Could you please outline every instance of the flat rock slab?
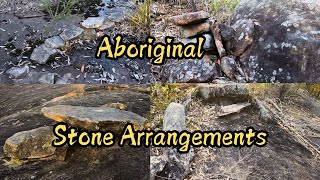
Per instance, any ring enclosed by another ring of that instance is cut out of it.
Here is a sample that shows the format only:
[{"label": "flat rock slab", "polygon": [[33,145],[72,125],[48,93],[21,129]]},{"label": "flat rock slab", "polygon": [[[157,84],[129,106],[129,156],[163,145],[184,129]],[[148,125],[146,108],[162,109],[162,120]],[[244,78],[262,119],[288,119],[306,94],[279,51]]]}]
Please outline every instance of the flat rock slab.
[{"label": "flat rock slab", "polygon": [[56,49],[53,49],[48,47],[44,44],[34,49],[33,53],[31,55],[30,59],[34,61],[35,61],[40,64],[44,64],[48,61],[50,57],[58,52]]},{"label": "flat rock slab", "polygon": [[81,23],[82,26],[86,28],[97,28],[101,27],[104,23],[105,21],[105,17],[89,17]]},{"label": "flat rock slab", "polygon": [[48,47],[56,49],[59,48],[63,47],[65,43],[63,39],[61,37],[57,36],[54,36],[50,38],[45,40],[45,43]]},{"label": "flat rock slab", "polygon": [[81,128],[89,130],[108,130],[116,132],[122,132],[125,123],[133,123],[137,127],[141,127],[146,120],[145,118],[131,112],[112,108],[98,107],[87,107],[77,106],[61,105],[57,105],[59,106],[46,107],[41,110],[44,115],[45,116],[58,122],[66,122],[72,126]]},{"label": "flat rock slab", "polygon": [[215,86],[203,84],[199,86],[199,94],[202,99],[206,101],[210,101],[215,100],[218,98],[225,97],[238,97],[233,99],[241,100],[241,97],[246,98],[250,95],[250,91],[249,86],[248,84],[216,84]]},{"label": "flat rock slab", "polygon": [[210,30],[210,26],[211,26],[210,22],[203,22],[205,23],[197,24],[198,25],[182,26],[180,28],[180,37],[185,38],[187,38],[195,36],[198,34],[203,34],[201,33],[209,32]]},{"label": "flat rock slab", "polygon": [[210,16],[208,12],[203,11],[200,11],[196,12],[188,13],[176,16],[171,17],[170,20],[172,23],[178,26],[192,25],[197,24],[203,22],[209,18]]},{"label": "flat rock slab", "polygon": [[29,71],[29,67],[27,66],[23,67],[12,67],[6,71],[6,75],[7,74],[11,77],[17,79],[15,78],[20,78],[25,76],[27,75]]},{"label": "flat rock slab", "polygon": [[221,107],[220,112],[218,114],[219,117],[226,116],[231,114],[238,113],[245,108],[251,105],[251,103],[240,103],[238,104],[234,104],[226,106]]},{"label": "flat rock slab", "polygon": [[61,38],[65,41],[73,40],[74,39],[80,36],[84,31],[82,28],[72,25],[73,26],[70,26],[63,31],[60,35]]},{"label": "flat rock slab", "polygon": [[7,157],[10,157],[14,159],[34,159],[45,158],[51,156],[55,154],[56,148],[50,145],[55,138],[54,134],[53,133],[52,127],[41,127],[39,128],[28,131],[25,131],[17,133],[12,136],[5,141],[4,149],[4,153],[5,153]]}]

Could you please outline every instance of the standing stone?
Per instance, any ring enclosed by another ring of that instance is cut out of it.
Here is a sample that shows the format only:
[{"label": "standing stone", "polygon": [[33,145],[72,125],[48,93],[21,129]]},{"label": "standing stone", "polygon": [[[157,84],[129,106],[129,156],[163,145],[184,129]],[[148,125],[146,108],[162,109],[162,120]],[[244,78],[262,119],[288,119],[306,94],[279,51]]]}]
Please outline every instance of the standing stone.
[{"label": "standing stone", "polygon": [[44,158],[55,155],[56,148],[51,145],[53,140],[57,137],[54,136],[52,127],[42,127],[40,128],[34,129],[29,131],[25,131],[17,133],[12,136],[5,141],[4,150],[5,155],[14,159],[37,159]]},{"label": "standing stone", "polygon": [[101,27],[104,23],[105,19],[105,16],[101,17],[89,17],[81,23],[82,26],[86,28],[97,28]]},{"label": "standing stone", "polygon": [[44,64],[48,61],[50,57],[58,52],[56,49],[53,49],[48,47],[44,44],[40,45],[39,47],[35,48],[31,55],[30,59],[34,61],[35,61],[40,64]]},{"label": "standing stone", "polygon": [[126,123],[133,123],[136,128],[141,128],[146,119],[134,113],[127,111],[112,108],[98,107],[87,107],[77,106],[61,105],[57,105],[59,106],[46,107],[41,110],[45,116],[49,118],[58,122],[65,122],[71,125],[71,126],[78,127],[89,130],[108,130],[113,131],[117,133],[122,132],[123,128]]},{"label": "standing stone", "polygon": [[185,38],[187,38],[198,35],[199,34],[205,33],[210,31],[210,26],[212,25],[208,22],[203,22],[205,23],[197,24],[198,25],[182,26],[180,28],[180,37]]},{"label": "standing stone", "polygon": [[29,71],[29,67],[27,66],[23,66],[25,67],[12,67],[6,71],[6,75],[7,74],[11,77],[15,79],[21,78],[27,75]]},{"label": "standing stone", "polygon": [[[151,177],[155,177],[155,174],[160,174],[161,177],[165,177],[167,179],[177,179],[181,180],[185,178],[190,172],[190,166],[193,159],[195,155],[193,147],[190,147],[190,151],[185,154],[178,153],[176,148],[167,148],[165,151],[165,156],[163,157],[151,158],[151,163],[155,163],[151,167]],[[186,130],[185,113],[185,107],[181,104],[176,103],[172,102],[174,103],[170,103],[166,110],[164,115],[163,126],[163,131],[176,131],[180,132]],[[167,162],[166,166],[163,167],[165,159]]]},{"label": "standing stone", "polygon": [[172,23],[178,26],[192,25],[204,22],[205,20],[209,19],[210,16],[208,12],[202,11],[197,11],[199,12],[194,12],[182,14],[183,15],[174,16],[169,19]]},{"label": "standing stone", "polygon": [[176,103],[170,103],[165,112],[163,122],[163,130],[166,131],[171,131],[175,130],[180,132],[186,129],[185,120],[185,108],[183,105]]},{"label": "standing stone", "polygon": [[57,36],[54,36],[50,38],[45,40],[45,44],[49,47],[55,49],[57,49],[63,47],[65,43],[61,37]]},{"label": "standing stone", "polygon": [[82,28],[72,25],[70,26],[63,31],[60,35],[61,38],[65,41],[73,40],[74,39],[80,36],[84,31]]}]

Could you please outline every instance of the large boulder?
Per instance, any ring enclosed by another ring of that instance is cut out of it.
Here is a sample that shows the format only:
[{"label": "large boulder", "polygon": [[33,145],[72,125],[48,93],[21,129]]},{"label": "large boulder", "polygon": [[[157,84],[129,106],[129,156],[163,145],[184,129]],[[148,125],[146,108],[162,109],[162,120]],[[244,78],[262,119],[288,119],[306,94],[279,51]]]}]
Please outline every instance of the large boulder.
[{"label": "large boulder", "polygon": [[[234,14],[231,21],[231,25],[237,24],[237,27],[242,27],[238,21],[249,22],[243,20],[250,19],[254,22],[253,39],[251,46],[247,44],[245,50],[242,54],[240,59],[243,63],[252,82],[320,82],[320,74],[319,70],[320,66],[320,0],[294,0],[290,1],[284,0],[241,0],[241,1]],[[244,31],[243,38],[247,37]],[[251,32],[247,28],[246,32]]]}]

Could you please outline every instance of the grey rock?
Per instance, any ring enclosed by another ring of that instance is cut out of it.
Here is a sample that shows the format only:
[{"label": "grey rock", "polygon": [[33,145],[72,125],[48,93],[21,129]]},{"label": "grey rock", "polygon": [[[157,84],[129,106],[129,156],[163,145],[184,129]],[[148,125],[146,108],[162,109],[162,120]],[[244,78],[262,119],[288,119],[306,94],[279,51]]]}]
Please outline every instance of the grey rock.
[{"label": "grey rock", "polygon": [[66,73],[64,76],[57,79],[56,84],[70,84],[70,80],[72,79],[72,74],[70,73]]},{"label": "grey rock", "polygon": [[55,76],[57,76],[57,74],[55,73],[49,73],[42,75],[39,79],[39,83],[42,84],[54,84],[55,82]]},{"label": "grey rock", "polygon": [[77,26],[72,25],[68,27],[64,29],[64,30],[60,35],[61,38],[65,41],[67,41],[72,40],[80,36],[84,31],[83,29]]},{"label": "grey rock", "polygon": [[254,21],[254,28],[253,45],[240,57],[243,63],[251,82],[320,82],[319,62],[320,56],[320,1],[316,0],[294,0],[294,2],[283,0],[274,1],[266,0],[241,0],[232,17],[231,24],[232,26],[239,23],[240,20],[250,19]]},{"label": "grey rock", "polygon": [[228,78],[233,79],[235,78],[235,74],[237,70],[237,65],[235,59],[233,57],[227,56],[229,57],[223,57],[221,60],[221,65],[220,63],[221,70],[225,73]]},{"label": "grey rock", "polygon": [[234,50],[234,55],[237,57],[241,55],[253,44],[254,28],[254,23],[252,20],[248,19],[241,19],[231,26],[235,29],[235,34],[234,45],[235,49]]},{"label": "grey rock", "polygon": [[203,84],[199,86],[199,96],[206,101],[209,101],[217,99],[219,97],[239,97],[237,98],[244,97],[248,97],[249,95],[249,85],[247,84],[223,84],[207,85]]},{"label": "grey rock", "polygon": [[85,107],[77,106],[61,105],[57,105],[59,106],[46,107],[41,110],[44,115],[49,118],[56,121],[61,122],[68,122],[71,126],[78,127],[89,130],[108,130],[113,131],[117,133],[121,133],[125,124],[130,122],[134,124],[137,129],[141,128],[146,119],[134,113],[127,111],[112,108],[98,107]]},{"label": "grey rock", "polygon": [[[193,147],[190,147],[190,151],[185,154],[177,153],[177,149],[171,148],[166,148],[164,157],[153,158],[153,162],[152,160],[151,163],[156,163],[151,165],[152,169],[151,170],[151,177],[160,172],[161,176],[169,179],[184,179],[190,172],[190,168],[191,162],[195,156]],[[166,110],[164,115],[163,126],[163,131],[176,131],[180,132],[186,130],[185,113],[185,109],[184,105],[172,102],[174,103],[170,103]],[[168,161],[165,165],[164,161]]]},{"label": "grey rock", "polygon": [[[214,40],[211,34],[205,34],[202,36],[206,39],[204,45],[203,44],[203,49],[206,51],[217,51],[217,49],[215,45]],[[185,45],[191,43],[197,43],[197,38],[194,38],[190,39],[184,39],[178,40]]]},{"label": "grey rock", "polygon": [[29,71],[29,67],[27,66],[23,66],[25,67],[12,67],[6,71],[6,75],[7,74],[11,77],[15,79],[20,78],[21,78],[27,75]]},{"label": "grey rock", "polygon": [[209,62],[205,62],[207,61],[202,59],[200,60],[188,60],[182,59],[184,60],[173,60],[165,65],[163,70],[162,72],[161,79],[165,82],[173,83],[176,82],[207,82],[211,80],[217,73],[216,69],[215,64]]},{"label": "grey rock", "polygon": [[223,105],[218,113],[218,116],[221,117],[236,113],[238,113],[244,109],[251,105],[251,103],[237,103],[239,104],[235,104],[224,106]]},{"label": "grey rock", "polygon": [[103,17],[89,17],[81,23],[82,26],[86,28],[97,28],[101,27],[104,23],[105,19],[105,16],[101,16]]},{"label": "grey rock", "polygon": [[35,48],[31,55],[30,59],[34,61],[35,61],[40,64],[44,64],[48,61],[50,57],[58,52],[56,49],[53,49],[48,47],[44,44],[40,45],[39,47]]},{"label": "grey rock", "polygon": [[174,103],[170,103],[165,112],[163,122],[163,130],[166,131],[171,131],[175,130],[180,132],[186,128],[185,121],[185,108],[182,104]]},{"label": "grey rock", "polygon": [[34,129],[29,131],[25,131],[17,133],[12,136],[5,141],[4,150],[5,155],[14,159],[35,159],[44,158],[55,155],[56,148],[51,145],[52,141],[57,137],[54,136],[52,127],[42,127],[40,128]]},{"label": "grey rock", "polygon": [[168,161],[168,160],[167,156],[150,156],[150,179],[155,179],[157,173],[162,172],[164,168]]},{"label": "grey rock", "polygon": [[61,37],[57,36],[54,36],[50,38],[45,40],[45,44],[50,48],[57,49],[62,47],[66,44],[65,43]]}]

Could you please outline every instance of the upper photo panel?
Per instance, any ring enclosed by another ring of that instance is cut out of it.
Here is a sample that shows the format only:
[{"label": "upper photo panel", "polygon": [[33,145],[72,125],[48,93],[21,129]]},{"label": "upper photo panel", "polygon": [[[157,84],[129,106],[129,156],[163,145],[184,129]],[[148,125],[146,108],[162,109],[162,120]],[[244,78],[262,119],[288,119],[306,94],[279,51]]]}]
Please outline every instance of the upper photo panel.
[{"label": "upper photo panel", "polygon": [[320,0],[214,0],[180,0],[176,1],[164,0],[44,0],[23,1],[0,1],[0,84],[146,84],[158,82],[224,83],[265,82],[275,83],[280,82],[320,82],[319,64],[320,56]]},{"label": "upper photo panel", "polygon": [[[200,0],[186,0],[184,1],[159,1],[153,2],[152,10],[154,14],[152,21],[152,35],[158,38],[168,36],[176,37],[176,39],[184,44],[191,43],[203,44],[195,38],[203,36],[206,40],[202,47],[205,52],[203,57],[194,59],[183,58],[179,61],[175,60],[168,60],[165,66],[151,69],[158,81],[167,82],[211,82],[215,83],[236,82],[268,82],[272,83],[283,82],[320,82],[320,0],[210,0],[206,1]],[[196,47],[194,56],[198,56],[198,51]]]},{"label": "upper photo panel", "polygon": [[[132,1],[124,0],[23,0],[0,0],[0,84],[117,84],[146,84],[150,83],[150,66],[148,60],[136,58],[134,59],[119,56],[116,58],[108,58],[105,52],[100,58],[96,58],[97,49],[104,36],[109,36],[113,39],[117,34],[122,34],[122,43],[136,42],[148,35],[150,29],[148,26],[150,23],[143,24],[135,21],[138,16],[138,8],[143,6]],[[144,31],[137,31],[140,27]]]}]

